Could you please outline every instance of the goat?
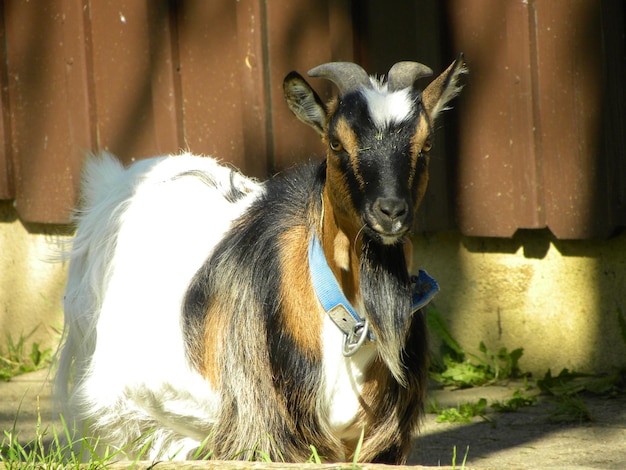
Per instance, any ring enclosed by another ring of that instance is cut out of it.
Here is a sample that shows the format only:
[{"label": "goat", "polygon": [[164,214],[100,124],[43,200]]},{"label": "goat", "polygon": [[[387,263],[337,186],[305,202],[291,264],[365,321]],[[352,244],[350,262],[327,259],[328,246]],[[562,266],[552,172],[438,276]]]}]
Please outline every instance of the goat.
[{"label": "goat", "polygon": [[264,182],[253,180],[213,159],[186,154],[142,160],[126,168],[108,153],[87,160],[83,175],[81,208],[76,212],[77,229],[72,248],[65,301],[65,337],[56,382],[58,395],[76,426],[133,458],[148,448],[147,458],[191,458],[201,445],[218,459],[248,459],[263,454],[277,460],[305,461],[314,447],[327,462],[352,459],[360,442],[359,461],[404,463],[422,412],[427,375],[427,347],[424,321],[420,310],[437,290],[436,282],[421,271],[417,280],[408,273],[412,249],[408,236],[426,187],[435,120],[460,90],[459,77],[465,70],[462,55],[421,92],[413,84],[432,70],[413,61],[394,64],[386,80],[368,76],[360,66],[350,63],[328,63],[312,69],[308,75],[332,80],[340,94],[326,106],[302,76],[292,71],[282,84],[288,105],[298,118],[314,128],[328,148],[323,163],[308,163]]}]

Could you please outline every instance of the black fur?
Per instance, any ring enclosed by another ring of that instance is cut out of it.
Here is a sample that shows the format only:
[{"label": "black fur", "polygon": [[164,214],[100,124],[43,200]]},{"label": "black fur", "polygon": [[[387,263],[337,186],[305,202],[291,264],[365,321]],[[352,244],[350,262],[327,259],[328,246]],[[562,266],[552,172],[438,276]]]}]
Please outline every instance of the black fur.
[{"label": "black fur", "polygon": [[[337,154],[342,174],[346,177],[353,206],[358,214],[367,214],[371,206],[377,198],[395,197],[406,201],[408,205],[408,216],[405,222],[406,226],[411,226],[414,212],[413,204],[416,200],[415,196],[418,189],[419,175],[428,171],[422,156],[418,157],[418,165],[412,178],[408,177],[414,171],[411,164],[412,156],[411,140],[416,130],[420,116],[426,116],[419,91],[413,90],[411,94],[413,101],[413,112],[400,123],[394,123],[381,130],[373,125],[366,100],[360,92],[353,92],[340,99],[336,113],[329,118],[329,141],[338,140],[336,127],[340,118],[345,120],[358,138],[358,170],[352,166],[349,154],[345,150]],[[365,230],[371,237],[378,238],[378,234],[366,225]],[[359,183],[359,175],[361,180],[368,182],[363,188]],[[409,187],[409,181],[414,182]]]},{"label": "black fur", "polygon": [[[248,435],[259,431],[246,427],[245,413],[252,411],[267,423],[267,431],[272,433],[269,451],[275,459],[283,456],[289,460],[306,459],[309,444],[315,445],[319,453],[332,460],[341,455],[341,445],[329,437],[316,412],[322,375],[320,358],[302,352],[284,327],[285,314],[280,301],[280,235],[291,228],[301,226],[308,235],[319,228],[309,225],[321,216],[321,197],[324,186],[326,163],[305,165],[290,173],[268,181],[265,192],[234,225],[196,275],[187,293],[183,313],[183,325],[189,357],[196,368],[200,369],[207,351],[202,350],[207,315],[214,300],[228,306],[227,335],[220,352],[220,388],[223,399],[222,413],[215,430],[214,450],[220,458],[229,458],[233,447],[241,444],[234,435]],[[387,246],[366,238],[361,259],[361,288],[364,302],[375,334],[382,359],[395,370],[396,380],[389,376],[385,392],[388,396],[378,407],[372,430],[388,422],[386,414],[395,413],[398,400],[408,401],[402,408],[407,415],[398,419],[411,421],[403,433],[409,436],[419,415],[404,395],[408,392],[406,385],[420,383],[423,370],[425,337],[410,316],[410,282],[401,245]],[[389,449],[383,461],[400,462],[405,454]],[[417,351],[403,351],[407,338],[417,345]],[[392,446],[403,448],[405,438]],[[256,442],[264,436],[246,436]],[[268,361],[267,368],[262,366],[265,357]],[[407,365],[407,359],[416,362]]]}]

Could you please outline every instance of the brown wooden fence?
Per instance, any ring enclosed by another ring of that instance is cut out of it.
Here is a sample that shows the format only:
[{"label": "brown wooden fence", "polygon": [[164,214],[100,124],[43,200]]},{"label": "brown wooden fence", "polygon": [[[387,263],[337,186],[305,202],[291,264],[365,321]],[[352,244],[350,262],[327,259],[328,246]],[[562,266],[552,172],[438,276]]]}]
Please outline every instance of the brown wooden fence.
[{"label": "brown wooden fence", "polygon": [[519,228],[549,228],[559,238],[583,238],[606,237],[626,221],[625,179],[625,97],[622,84],[625,76],[624,2],[588,0],[541,0],[522,2],[489,0],[465,2],[459,1],[450,2],[449,17],[450,29],[455,44],[464,46],[472,64],[472,73],[460,116],[457,174],[457,210],[459,226],[463,232],[474,235],[511,236]]},{"label": "brown wooden fence", "polygon": [[[266,176],[306,158],[320,158],[324,151],[315,134],[294,119],[282,101],[282,77],[293,68],[302,72],[328,60],[356,60],[372,72],[383,73],[397,60],[415,59],[440,70],[463,50],[471,70],[463,95],[441,126],[432,165],[432,181],[419,222],[420,230],[459,229],[467,235],[510,237],[520,228],[548,228],[559,238],[607,237],[626,222],[626,129],[624,5],[610,0],[447,0],[381,1],[333,0],[51,0],[44,2],[5,0],[2,5],[1,56],[0,199],[13,199],[20,218],[26,222],[65,224],[77,197],[77,184],[85,152],[107,148],[125,161],[184,150],[217,156],[256,176]],[[311,82],[327,96],[331,90],[328,83]]]}]

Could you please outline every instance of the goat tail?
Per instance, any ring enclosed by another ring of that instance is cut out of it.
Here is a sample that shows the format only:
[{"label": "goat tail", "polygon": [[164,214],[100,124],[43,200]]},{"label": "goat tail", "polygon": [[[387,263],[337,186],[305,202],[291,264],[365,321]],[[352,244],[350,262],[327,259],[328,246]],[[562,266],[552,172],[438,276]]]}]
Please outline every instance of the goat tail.
[{"label": "goat tail", "polygon": [[110,263],[116,244],[116,236],[124,209],[124,203],[132,193],[133,185],[127,181],[134,177],[113,155],[104,152],[98,155],[91,155],[86,159],[81,179],[81,200],[78,208],[73,214],[72,220],[78,228],[70,246],[64,250],[63,258],[70,261],[67,285],[64,298],[64,326],[54,386],[57,409],[66,416],[68,426],[78,425],[69,411],[77,408],[72,404],[76,398],[76,388],[86,373],[95,347],[96,337],[96,325],[110,270]]}]

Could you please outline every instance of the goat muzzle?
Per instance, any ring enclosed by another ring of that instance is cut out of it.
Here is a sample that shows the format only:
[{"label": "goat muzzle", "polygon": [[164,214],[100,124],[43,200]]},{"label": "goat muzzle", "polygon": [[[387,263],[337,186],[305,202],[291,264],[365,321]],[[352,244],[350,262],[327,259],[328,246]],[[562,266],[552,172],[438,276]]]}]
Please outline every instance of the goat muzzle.
[{"label": "goat muzzle", "polygon": [[372,231],[381,238],[384,244],[391,244],[395,243],[409,231],[411,223],[411,213],[409,205],[405,199],[394,197],[378,197],[366,212],[366,220],[367,224]]}]

